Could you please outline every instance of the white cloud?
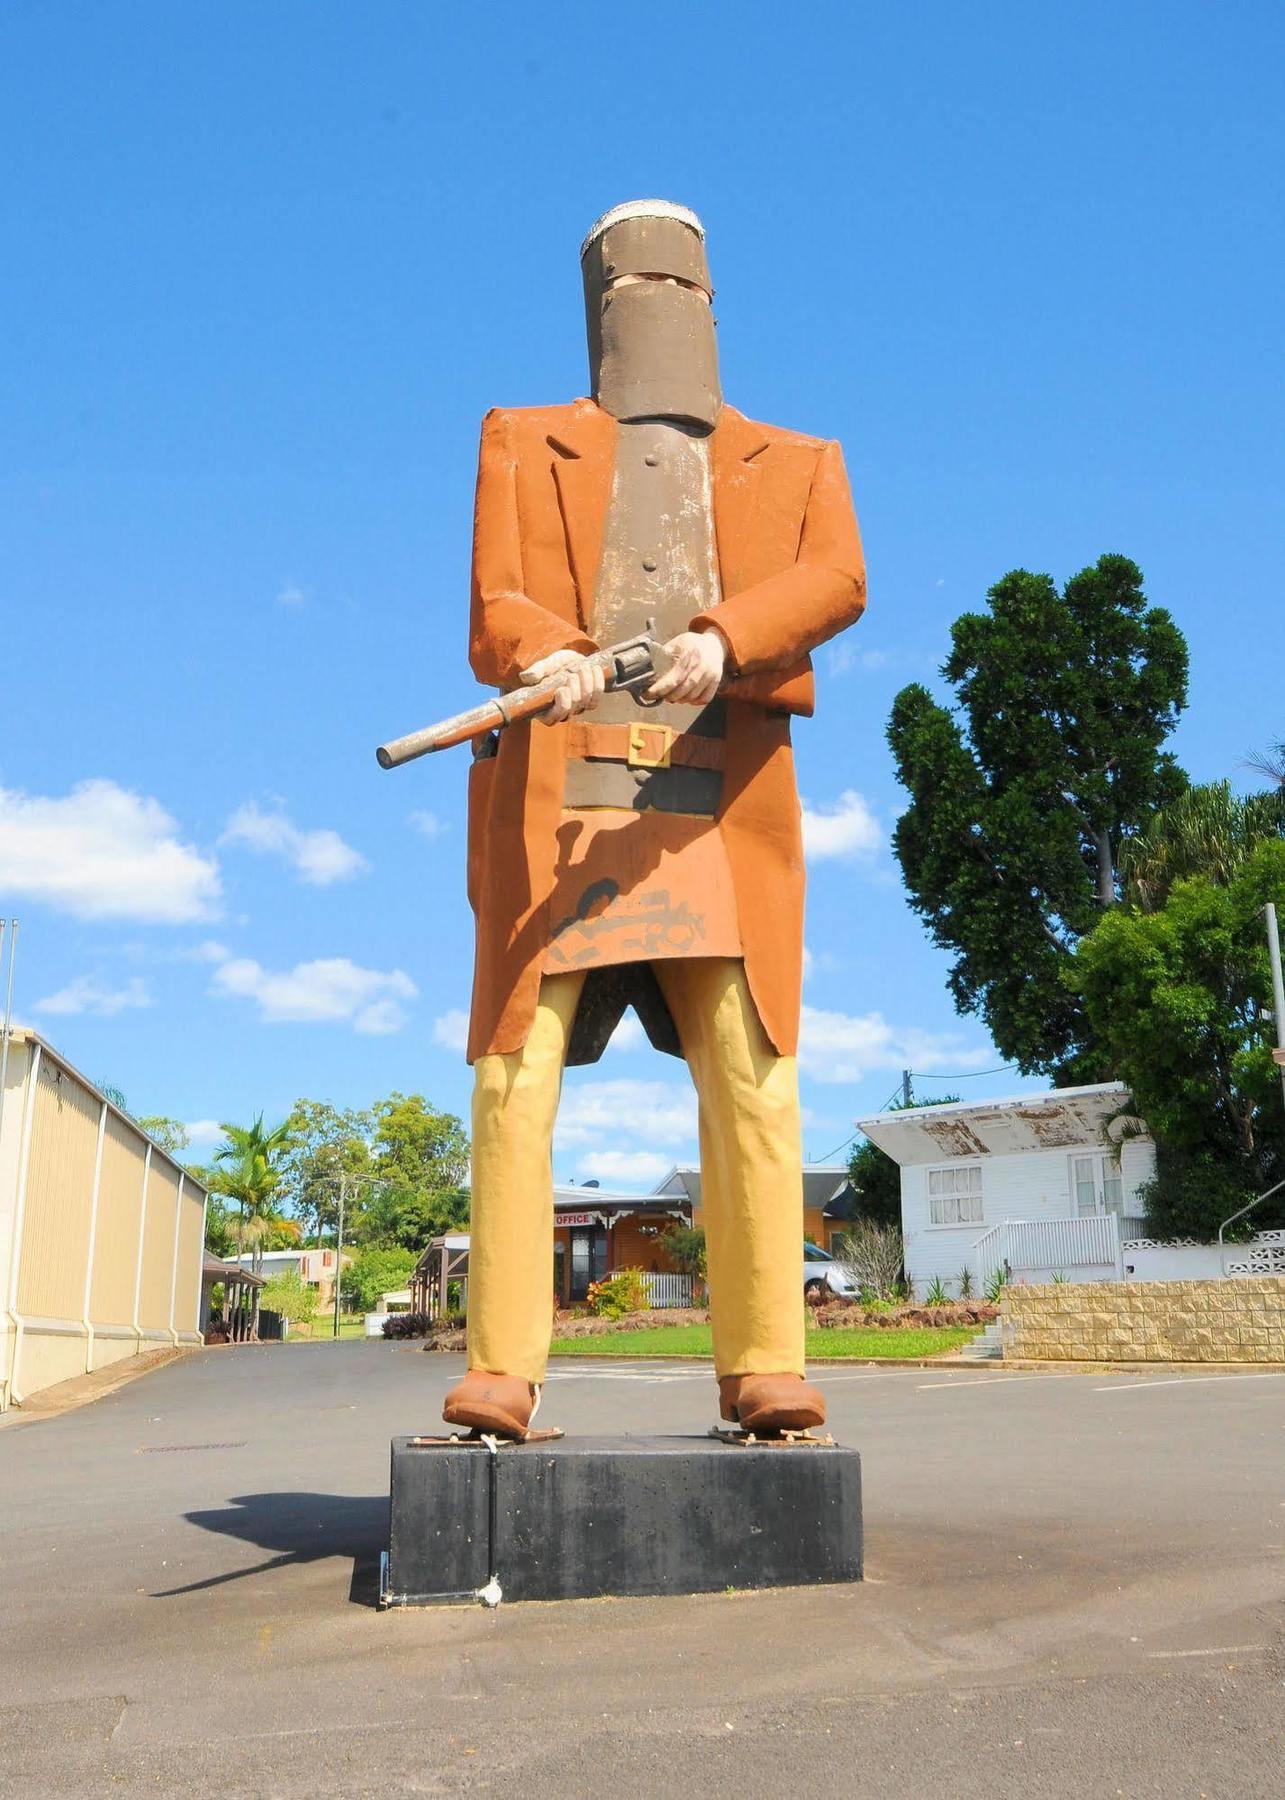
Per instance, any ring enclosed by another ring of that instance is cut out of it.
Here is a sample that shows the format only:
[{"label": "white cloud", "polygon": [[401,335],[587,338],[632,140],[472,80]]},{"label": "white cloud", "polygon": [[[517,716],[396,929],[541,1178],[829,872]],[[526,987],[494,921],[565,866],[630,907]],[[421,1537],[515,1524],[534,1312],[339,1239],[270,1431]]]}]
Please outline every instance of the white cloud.
[{"label": "white cloud", "polygon": [[889,1024],[878,1012],[856,1016],[817,1008],[804,1003],[802,1010],[799,1058],[800,1067],[818,1081],[828,1083],[856,1083],[872,1072],[910,1067],[926,1074],[936,1069],[958,1069],[965,1072],[983,1066],[994,1054],[990,1047],[963,1048],[953,1035],[928,1033],[916,1028],[898,1028]]},{"label": "white cloud", "polygon": [[604,1150],[592,1152],[581,1159],[577,1171],[584,1177],[592,1177],[611,1182],[621,1182],[633,1185],[645,1183],[654,1186],[670,1169],[673,1161],[661,1154],[645,1151]]},{"label": "white cloud", "polygon": [[847,637],[827,648],[826,655],[828,671],[832,675],[841,675],[858,668],[866,670],[878,670],[888,665],[893,660],[889,651],[881,649],[861,649]]},{"label": "white cloud", "polygon": [[229,819],[219,843],[226,845],[239,845],[257,852],[279,855],[294,866],[304,882],[320,887],[351,878],[368,870],[369,863],[331,829],[300,830],[283,810],[265,811],[252,800],[238,808]]},{"label": "white cloud", "polygon": [[134,976],[123,988],[113,989],[92,976],[81,976],[53,994],[35,1002],[33,1010],[39,1013],[70,1016],[86,1013],[103,1017],[111,1017],[125,1010],[145,1008],[153,1003],[142,979]]},{"label": "white cloud", "polygon": [[222,964],[214,974],[212,991],[255,1000],[264,1022],[349,1022],[358,1033],[381,1036],[401,1029],[406,1019],[400,1001],[413,999],[419,990],[402,970],[383,972],[360,967],[347,958],[330,958],[297,964],[291,971],[269,972],[252,959],[232,959]]},{"label": "white cloud", "polygon": [[690,1086],[655,1080],[616,1078],[568,1086],[564,1092],[558,1120],[557,1134],[560,1144],[600,1145],[618,1143],[622,1136],[641,1140],[646,1144],[675,1145],[695,1139],[698,1103]]},{"label": "white cloud", "polygon": [[157,800],[125,790],[110,780],[96,779],[81,783],[66,796],[51,798],[0,788],[0,892],[27,897],[84,920],[126,919],[144,923],[178,924],[216,916],[220,892],[218,864],[178,838],[176,823]]},{"label": "white cloud", "polygon": [[469,1025],[469,1013],[459,1009],[452,1009],[435,1019],[432,1030],[433,1042],[462,1054],[467,1048]]},{"label": "white cloud", "polygon": [[186,1122],[185,1128],[191,1148],[208,1147],[220,1143],[224,1136],[223,1128],[219,1122],[207,1119]]},{"label": "white cloud", "polygon": [[439,836],[448,829],[447,824],[431,811],[415,810],[408,815],[410,824],[422,835],[430,840]]},{"label": "white cloud", "polygon": [[882,845],[885,835],[865,800],[855,790],[845,790],[837,802],[814,807],[803,801],[803,843],[806,857],[813,861],[876,853]]},{"label": "white cloud", "polygon": [[219,964],[230,959],[231,953],[227,947],[221,943],[213,940],[205,940],[190,950],[182,953],[185,959],[203,963]]},{"label": "white cloud", "polygon": [[307,596],[305,591],[295,583],[288,583],[276,594],[276,604],[286,608],[298,608],[306,604]]}]

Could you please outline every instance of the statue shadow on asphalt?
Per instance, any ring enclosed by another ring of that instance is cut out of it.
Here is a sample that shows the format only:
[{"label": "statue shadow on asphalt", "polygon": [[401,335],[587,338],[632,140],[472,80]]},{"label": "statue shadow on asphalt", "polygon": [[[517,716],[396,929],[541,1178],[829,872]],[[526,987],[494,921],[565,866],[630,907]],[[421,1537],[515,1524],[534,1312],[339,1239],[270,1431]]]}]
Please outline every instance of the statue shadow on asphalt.
[{"label": "statue shadow on asphalt", "polygon": [[268,1492],[233,1497],[227,1507],[185,1513],[184,1517],[199,1528],[275,1552],[264,1561],[154,1593],[151,1598],[167,1598],[204,1591],[262,1573],[332,1558],[351,1558],[353,1566],[348,1598],[353,1605],[378,1606],[380,1557],[388,1542],[389,1503],[387,1494],[359,1496],[290,1492]]}]

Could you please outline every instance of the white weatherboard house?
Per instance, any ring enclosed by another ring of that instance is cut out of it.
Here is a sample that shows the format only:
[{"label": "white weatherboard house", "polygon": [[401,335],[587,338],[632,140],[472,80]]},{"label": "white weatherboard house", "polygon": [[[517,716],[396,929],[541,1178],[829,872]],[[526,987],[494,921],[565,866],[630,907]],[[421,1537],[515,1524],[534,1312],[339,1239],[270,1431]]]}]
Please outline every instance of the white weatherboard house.
[{"label": "white weatherboard house", "polygon": [[969,1270],[974,1293],[981,1294],[999,1269],[1015,1280],[1038,1282],[1061,1276],[1073,1281],[1113,1279],[1123,1274],[1121,1243],[1143,1234],[1139,1188],[1155,1174],[1155,1147],[1148,1137],[1107,1132],[1111,1121],[1129,1111],[1130,1093],[1122,1083],[1111,1083],[981,1102],[935,1105],[884,1113],[856,1122],[866,1135],[900,1165],[902,1220],[907,1277],[921,1298],[936,1278],[953,1296],[960,1292],[962,1270]]}]

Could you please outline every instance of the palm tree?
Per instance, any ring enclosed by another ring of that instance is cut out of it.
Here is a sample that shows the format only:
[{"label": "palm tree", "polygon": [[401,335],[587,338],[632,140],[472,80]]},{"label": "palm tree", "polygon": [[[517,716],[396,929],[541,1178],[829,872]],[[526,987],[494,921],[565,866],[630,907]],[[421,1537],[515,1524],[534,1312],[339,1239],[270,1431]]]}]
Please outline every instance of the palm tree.
[{"label": "palm tree", "polygon": [[214,1163],[222,1166],[219,1172],[219,1191],[238,1202],[240,1209],[237,1239],[239,1260],[248,1234],[253,1241],[253,1270],[257,1275],[262,1263],[263,1241],[269,1221],[275,1224],[279,1217],[270,1208],[271,1197],[281,1178],[279,1161],[291,1140],[287,1123],[265,1131],[261,1113],[249,1128],[221,1122],[226,1141],[214,1155]]},{"label": "palm tree", "polygon": [[1172,802],[1156,812],[1143,830],[1123,842],[1118,863],[1126,900],[1146,913],[1161,909],[1176,881],[1199,874],[1220,885],[1229,881],[1256,846],[1285,832],[1285,788],[1241,797],[1233,794],[1229,781],[1192,786]]},{"label": "palm tree", "polygon": [[1248,766],[1265,775],[1285,792],[1285,739],[1276,742],[1267,752],[1257,753],[1249,759]]}]

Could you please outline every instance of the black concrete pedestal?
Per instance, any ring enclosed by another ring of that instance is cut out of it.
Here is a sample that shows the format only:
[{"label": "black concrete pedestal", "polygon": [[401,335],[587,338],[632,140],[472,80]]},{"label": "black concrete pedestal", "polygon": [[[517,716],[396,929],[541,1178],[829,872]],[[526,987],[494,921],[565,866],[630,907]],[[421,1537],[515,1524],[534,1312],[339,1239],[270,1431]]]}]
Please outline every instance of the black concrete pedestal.
[{"label": "black concrete pedestal", "polygon": [[386,1605],[409,1605],[496,1598],[495,1582],[505,1600],[663,1594],[859,1581],[862,1573],[860,1458],[845,1447],[731,1445],[709,1437],[581,1437],[498,1449],[472,1444],[419,1446],[409,1437],[392,1440],[390,1543],[382,1591]]}]

